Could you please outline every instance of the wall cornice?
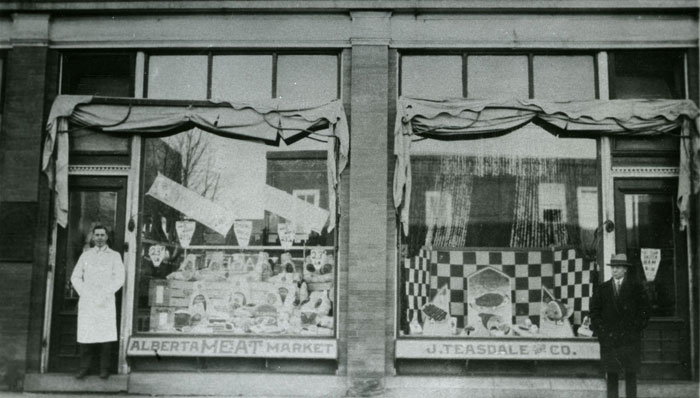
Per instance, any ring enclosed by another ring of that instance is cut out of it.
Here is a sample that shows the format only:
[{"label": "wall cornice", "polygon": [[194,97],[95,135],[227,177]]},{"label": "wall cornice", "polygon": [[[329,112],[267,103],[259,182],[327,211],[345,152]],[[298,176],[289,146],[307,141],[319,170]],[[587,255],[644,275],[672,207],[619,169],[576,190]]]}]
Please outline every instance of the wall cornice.
[{"label": "wall cornice", "polygon": [[594,12],[636,10],[699,10],[698,2],[694,0],[545,0],[532,1],[512,0],[444,0],[440,1],[424,0],[378,0],[374,1],[362,0],[305,0],[297,1],[273,0],[207,0],[185,1],[137,0],[115,1],[76,0],[70,1],[39,0],[35,1],[0,1],[0,12],[32,12],[43,11],[67,13],[95,12],[106,13],[115,11],[146,12],[162,11],[173,12],[209,12],[213,11],[234,12],[264,11],[281,12],[313,11],[328,12],[359,10],[384,10],[417,12],[426,11],[462,11],[467,12],[490,11],[521,11],[546,10],[552,12],[562,12],[579,11]]}]

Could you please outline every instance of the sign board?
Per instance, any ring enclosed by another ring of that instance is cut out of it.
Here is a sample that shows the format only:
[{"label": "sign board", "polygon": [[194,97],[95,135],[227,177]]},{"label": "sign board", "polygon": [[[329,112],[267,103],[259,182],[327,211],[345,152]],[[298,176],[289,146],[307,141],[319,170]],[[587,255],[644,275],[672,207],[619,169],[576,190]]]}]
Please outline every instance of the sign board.
[{"label": "sign board", "polygon": [[264,187],[265,209],[286,219],[299,226],[304,226],[305,230],[309,230],[321,233],[322,230],[328,219],[329,213],[327,210],[317,207],[286,192],[271,186],[267,185]]},{"label": "sign board", "polygon": [[182,247],[189,247],[190,243],[196,227],[196,223],[193,221],[176,221],[175,225],[179,240]]},{"label": "sign board", "polygon": [[600,359],[599,345],[597,340],[591,339],[586,341],[549,339],[519,339],[504,338],[500,339],[465,339],[461,340],[435,339],[402,339],[396,341],[396,358],[444,359],[487,359],[560,360],[596,360]]},{"label": "sign board", "polygon": [[248,220],[235,220],[233,226],[237,241],[239,246],[244,247],[249,247],[250,238],[252,233],[252,221]]},{"label": "sign board", "polygon": [[182,337],[132,336],[128,341],[127,356],[161,356],[184,357],[251,357],[274,358],[304,358],[337,359],[337,343],[336,339],[285,338],[223,337],[219,336],[211,337]]},{"label": "sign board", "polygon": [[278,234],[281,246],[285,249],[290,249],[293,245],[295,239],[296,233],[296,226],[292,223],[278,223]]},{"label": "sign board", "polygon": [[172,180],[159,173],[147,193],[147,194],[191,218],[203,224],[222,235],[225,236],[231,227],[236,217],[229,210]]},{"label": "sign board", "polygon": [[159,267],[162,262],[168,255],[167,249],[161,245],[152,245],[149,249],[149,257],[154,267]]},{"label": "sign board", "polygon": [[661,258],[661,249],[641,248],[641,259],[645,275],[647,281],[651,282],[655,280],[656,275],[658,271]]}]

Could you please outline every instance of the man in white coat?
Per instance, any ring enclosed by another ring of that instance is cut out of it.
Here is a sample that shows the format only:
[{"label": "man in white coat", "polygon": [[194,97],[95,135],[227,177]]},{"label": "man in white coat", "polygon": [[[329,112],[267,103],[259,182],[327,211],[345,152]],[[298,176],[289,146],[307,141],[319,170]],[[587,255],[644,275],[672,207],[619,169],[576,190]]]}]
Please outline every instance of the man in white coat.
[{"label": "man in white coat", "polygon": [[93,229],[92,233],[95,246],[84,252],[78,260],[72,274],[71,279],[72,284],[79,296],[78,309],[77,341],[80,347],[81,362],[79,371],[75,378],[82,379],[89,373],[95,352],[100,354],[100,377],[104,379],[109,378],[111,343],[117,340],[116,312],[115,293],[123,286],[125,275],[124,267],[120,254],[108,247],[107,242],[108,237],[106,228],[98,224]]}]

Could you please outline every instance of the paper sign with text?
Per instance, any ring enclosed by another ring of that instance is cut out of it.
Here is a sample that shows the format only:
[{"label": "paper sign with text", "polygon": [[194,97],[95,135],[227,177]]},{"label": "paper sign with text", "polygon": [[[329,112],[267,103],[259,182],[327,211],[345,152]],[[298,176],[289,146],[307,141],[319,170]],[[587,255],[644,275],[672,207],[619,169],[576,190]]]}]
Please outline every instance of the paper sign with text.
[{"label": "paper sign with text", "polygon": [[215,231],[224,236],[228,233],[236,217],[229,211],[225,208],[202,196],[196,192],[158,173],[158,175],[147,193],[147,194],[191,218],[196,220]]},{"label": "paper sign with text", "polygon": [[329,213],[327,210],[317,207],[286,192],[272,186],[266,185],[264,189],[265,203],[265,209],[282,217],[298,225],[303,225],[306,230],[311,230],[320,234],[328,219]]},{"label": "paper sign with text", "polygon": [[162,262],[168,255],[167,250],[164,246],[160,245],[152,245],[149,249],[149,257],[155,268],[159,267]]},{"label": "paper sign with text", "polygon": [[239,246],[243,247],[247,247],[249,245],[250,239],[252,232],[252,221],[248,220],[235,220],[234,223],[234,232]]},{"label": "paper sign with text", "polygon": [[196,227],[196,222],[192,221],[176,221],[175,225],[179,240],[182,247],[189,247],[190,243]]},{"label": "paper sign with text", "polygon": [[296,234],[296,226],[292,223],[278,223],[278,234],[281,246],[286,249],[291,248],[294,242]]},{"label": "paper sign with text", "polygon": [[641,248],[641,259],[644,271],[646,278],[648,282],[654,281],[660,264],[661,256],[661,249]]}]

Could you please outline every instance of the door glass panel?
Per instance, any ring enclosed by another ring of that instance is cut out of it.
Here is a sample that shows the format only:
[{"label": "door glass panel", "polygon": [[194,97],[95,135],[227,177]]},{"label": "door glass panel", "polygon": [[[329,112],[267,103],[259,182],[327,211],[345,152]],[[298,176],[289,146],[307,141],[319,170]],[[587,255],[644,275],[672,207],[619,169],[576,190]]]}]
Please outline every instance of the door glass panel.
[{"label": "door glass panel", "polygon": [[77,260],[81,254],[92,246],[92,228],[99,224],[107,228],[109,236],[108,243],[111,247],[114,240],[114,232],[117,216],[117,192],[83,191],[75,191],[70,193],[69,203],[70,203],[67,249],[66,254],[67,258],[66,264],[64,298],[63,303],[64,310],[76,310],[78,295],[72,287],[70,282],[70,278]]},{"label": "door glass panel", "polygon": [[[627,255],[635,266],[640,278],[646,281],[652,303],[652,316],[673,316],[675,312],[675,269],[673,223],[674,202],[672,195],[656,194],[626,194],[624,198],[625,208],[626,237]],[[643,250],[646,255],[645,267],[641,267]],[[653,261],[658,257],[658,261]]]}]

